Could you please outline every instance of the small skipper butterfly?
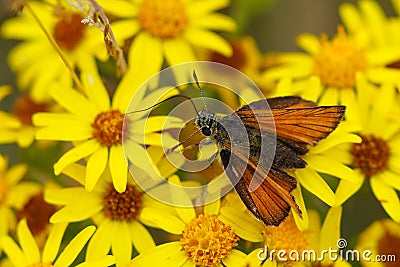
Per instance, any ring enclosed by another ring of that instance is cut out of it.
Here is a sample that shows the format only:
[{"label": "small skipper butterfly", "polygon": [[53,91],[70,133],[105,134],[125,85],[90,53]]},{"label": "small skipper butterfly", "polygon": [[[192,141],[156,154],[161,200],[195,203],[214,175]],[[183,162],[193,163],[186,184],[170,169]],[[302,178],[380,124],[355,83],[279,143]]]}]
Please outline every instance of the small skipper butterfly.
[{"label": "small skipper butterfly", "polygon": [[[199,131],[216,143],[224,169],[228,177],[234,185],[236,191],[245,205],[254,215],[257,219],[261,220],[267,225],[279,225],[288,215],[291,208],[301,216],[301,211],[290,193],[297,185],[296,179],[287,173],[287,169],[305,168],[307,163],[300,157],[308,152],[307,145],[314,145],[329,135],[337,126],[344,116],[345,106],[318,106],[314,103],[295,96],[285,96],[256,101],[242,107],[233,114],[239,117],[246,130],[250,146],[249,157],[244,154],[239,145],[233,146],[224,125],[229,125],[230,129],[236,127],[232,123],[231,116],[219,117],[205,109],[196,114],[195,124]],[[261,141],[273,137],[277,139],[274,157],[270,169],[264,168],[271,156],[266,154],[270,152],[269,148],[262,153]],[[250,189],[252,179],[256,179],[260,182],[258,187],[254,190]],[[193,76],[200,91],[201,91],[195,71]],[[270,111],[265,110],[265,106],[270,107]]]}]

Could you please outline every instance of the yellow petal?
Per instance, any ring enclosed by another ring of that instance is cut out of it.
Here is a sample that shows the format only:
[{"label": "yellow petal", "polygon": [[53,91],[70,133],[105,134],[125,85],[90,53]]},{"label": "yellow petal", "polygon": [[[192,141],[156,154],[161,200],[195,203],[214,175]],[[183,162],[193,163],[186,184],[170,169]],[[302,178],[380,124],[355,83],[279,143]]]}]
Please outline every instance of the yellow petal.
[{"label": "yellow petal", "polygon": [[[46,191],[46,198],[52,203],[58,203],[66,205],[51,216],[50,221],[51,223],[68,222],[73,222],[82,221],[87,219],[98,213],[102,210],[103,206],[102,201],[100,196],[94,196],[93,194],[86,191],[81,188],[68,188],[57,191]],[[86,205],[82,205],[83,202]],[[56,194],[60,194],[57,196]]]},{"label": "yellow petal", "polygon": [[196,217],[196,214],[192,201],[185,190],[185,189],[182,185],[177,175],[173,175],[167,180],[171,183],[169,183],[169,187],[171,196],[172,203],[176,211],[179,216],[185,223],[189,223],[192,219]]},{"label": "yellow petal", "polygon": [[1,237],[0,238],[0,244],[3,250],[7,256],[8,258],[14,266],[28,266],[28,265],[33,263],[34,262],[30,262],[26,259],[24,254],[18,246],[10,236],[6,235]]},{"label": "yellow petal", "polygon": [[87,259],[82,263],[75,266],[78,267],[103,267],[110,266],[116,263],[116,260],[114,256],[110,255],[106,255],[106,256],[103,255],[93,260],[87,260]]},{"label": "yellow petal", "polygon": [[345,133],[333,132],[329,137],[320,141],[316,146],[311,148],[310,151],[313,155],[314,154],[322,153],[329,149],[335,149],[335,145],[336,146],[343,143],[361,143],[362,139],[358,135],[349,133]]},{"label": "yellow petal", "polygon": [[106,89],[104,85],[99,76],[99,74],[93,71],[94,72],[86,72],[82,73],[81,77],[82,81],[85,91],[86,94],[91,101],[91,103],[95,104],[99,110],[104,111],[108,110],[110,107],[110,98]]},{"label": "yellow petal", "polygon": [[43,251],[42,262],[54,262],[55,259],[58,254],[63,236],[68,224],[67,222],[63,223],[57,223],[53,225],[44,247]]},{"label": "yellow petal", "polygon": [[[111,27],[115,36],[116,36],[119,45],[123,45],[124,41],[132,37],[138,33],[141,28],[140,29],[139,21],[135,20],[119,20],[112,22]],[[118,4],[113,4],[114,7]],[[119,9],[121,9],[120,6]]]},{"label": "yellow petal", "polygon": [[160,228],[170,233],[177,234],[182,234],[182,232],[185,227],[185,223],[177,217],[161,210],[156,209],[148,207],[144,207],[140,215],[141,219],[143,219],[143,221],[150,221],[155,224]]},{"label": "yellow petal", "polygon": [[113,234],[111,242],[111,246],[113,255],[115,255],[116,259],[116,265],[121,266],[126,266],[129,262],[131,258],[132,250],[132,239],[130,234],[130,230],[126,222],[120,221],[113,221]]},{"label": "yellow petal", "polygon": [[36,138],[39,140],[45,140],[68,141],[79,141],[86,140],[92,137],[93,129],[90,129],[89,125],[82,126],[80,125],[76,126],[68,125],[63,125],[62,127],[56,126],[46,127],[40,128],[36,130]]},{"label": "yellow petal", "polygon": [[218,215],[220,210],[221,204],[220,198],[218,198],[218,199],[210,203],[207,203],[204,207],[204,214],[214,215]]},{"label": "yellow petal", "polygon": [[351,3],[342,3],[339,8],[339,12],[341,19],[343,22],[346,28],[350,33],[354,33],[362,27],[362,21],[360,17],[360,14],[355,6]]},{"label": "yellow petal", "polygon": [[[328,212],[321,228],[320,235],[320,250],[328,250],[329,248],[336,249],[338,248],[338,245],[343,246],[340,244],[338,244],[338,241],[341,236],[340,233],[340,229],[342,213],[342,207],[341,206],[337,207],[331,207]],[[344,246],[340,248],[346,248]]]},{"label": "yellow petal", "polygon": [[319,39],[315,35],[306,33],[305,33],[298,36],[296,41],[297,43],[300,47],[311,55],[316,55],[320,50],[320,43]]},{"label": "yellow petal", "polygon": [[24,148],[28,147],[32,144],[35,139],[35,128],[30,126],[26,126],[28,127],[22,127],[20,130],[16,141],[19,147]]},{"label": "yellow petal", "polygon": [[291,193],[295,199],[296,204],[297,204],[302,212],[302,216],[300,219],[300,217],[297,213],[293,212],[294,219],[296,224],[299,229],[299,230],[304,231],[310,229],[310,225],[309,227],[310,222],[307,210],[304,201],[303,196],[301,190],[301,186],[299,183],[297,186]]},{"label": "yellow petal", "polygon": [[9,188],[14,186],[20,182],[27,172],[28,168],[27,169],[27,165],[23,164],[17,164],[10,167],[5,175]]},{"label": "yellow petal", "polygon": [[110,148],[110,152],[109,163],[111,175],[114,187],[119,193],[121,193],[125,191],[127,183],[127,178],[128,170],[127,163],[124,156],[123,150],[121,145],[115,145]]},{"label": "yellow petal", "polygon": [[86,190],[91,191],[93,190],[98,180],[104,171],[107,165],[108,159],[108,148],[104,146],[100,146],[89,158],[87,163],[86,174],[86,179],[85,186]]},{"label": "yellow petal", "polygon": [[155,247],[155,243],[150,233],[149,232],[142,224],[137,221],[133,221],[128,225],[130,230],[130,232],[135,249],[140,253],[142,253],[154,247]]},{"label": "yellow petal", "polygon": [[73,163],[64,168],[63,172],[62,173],[67,175],[71,178],[73,179],[80,184],[83,185],[85,184],[85,180],[86,168],[82,165],[74,163]]},{"label": "yellow petal", "polygon": [[376,174],[376,179],[379,179],[386,183],[387,185],[392,187],[397,190],[400,191],[400,174],[396,174],[396,173],[389,170],[386,170],[386,171]]},{"label": "yellow petal", "polygon": [[17,234],[21,248],[23,251],[28,262],[33,263],[40,262],[40,254],[39,249],[33,236],[28,227],[26,219],[22,219],[19,223],[17,227]]},{"label": "yellow petal", "polygon": [[133,75],[138,75],[136,76],[140,78],[139,82],[143,82],[152,75],[160,70],[163,62],[163,53],[162,44],[160,40],[155,38],[148,33],[144,32],[140,32],[135,38],[130,48],[128,61],[129,65],[133,67],[132,71]]},{"label": "yellow petal", "polygon": [[187,8],[188,16],[192,18],[201,17],[203,17],[209,13],[216,10],[224,8],[228,6],[230,2],[229,0],[204,0],[200,2],[196,1],[191,1],[189,6],[188,4]]},{"label": "yellow petal", "polygon": [[372,178],[371,176],[370,182],[371,188],[374,194],[385,210],[388,214],[395,222],[400,223],[400,205],[399,198],[396,191],[391,187],[387,185],[387,184],[373,176]]},{"label": "yellow petal", "polygon": [[86,257],[87,260],[93,260],[97,259],[102,256],[106,255],[109,251],[111,246],[111,241],[113,234],[113,225],[112,227],[113,222],[110,220],[105,220],[105,221],[101,223],[95,233],[92,237],[88,245]]},{"label": "yellow petal", "polygon": [[152,160],[148,155],[146,149],[144,148],[140,145],[132,141],[129,140],[124,143],[124,151],[126,155],[129,160],[134,166],[129,167],[132,173],[132,168],[136,168],[136,166],[141,169],[145,171],[151,177],[155,179],[160,177],[159,172],[157,167]]},{"label": "yellow petal", "polygon": [[322,178],[319,174],[317,174],[311,167],[307,167],[304,169],[300,169],[296,170],[296,176],[301,185],[313,194],[318,197],[327,204],[331,206],[335,204],[336,198],[330,187],[328,185]]},{"label": "yellow petal", "polygon": [[336,197],[336,202],[335,206],[339,206],[341,205],[357,192],[361,187],[363,183],[364,182],[362,173],[358,170],[355,170],[355,174],[359,177],[356,183],[347,181],[348,180],[342,180],[340,181],[335,193]]},{"label": "yellow petal", "polygon": [[92,139],[94,140],[89,140],[70,150],[63,155],[54,166],[54,171],[56,175],[59,175],[65,167],[72,163],[76,162],[81,159],[93,153],[100,145],[97,141],[97,140]]},{"label": "yellow petal", "polygon": [[225,257],[227,258],[222,259],[222,263],[223,262],[225,266],[240,267],[245,266],[245,260],[246,254],[238,250],[234,249],[233,249],[230,254]]},{"label": "yellow petal", "polygon": [[95,226],[89,226],[85,228],[81,231],[81,232],[77,234],[61,253],[56,262],[54,263],[54,267],[59,267],[70,266],[75,259],[82,250],[85,245],[90,238],[93,234],[95,232],[96,228]]},{"label": "yellow petal", "polygon": [[357,183],[360,177],[356,175],[352,169],[337,161],[332,158],[319,155],[306,155],[305,159],[311,168],[318,172],[329,174],[335,176],[339,178],[345,179],[351,182]]},{"label": "yellow petal", "polygon": [[[182,63],[187,62],[195,61],[196,57],[192,48],[183,38],[171,38],[173,39],[168,39],[163,42],[165,57],[169,65],[171,66]],[[182,82],[177,82],[178,85]]]},{"label": "yellow petal", "polygon": [[[111,14],[115,15],[120,18],[128,18],[137,16],[138,11],[139,9],[137,3],[134,1],[114,0],[111,2],[107,0],[98,0],[99,3],[104,9],[105,10]],[[133,21],[130,18],[129,22]]]},{"label": "yellow petal", "polygon": [[50,93],[53,98],[68,111],[86,120],[91,123],[93,122],[95,117],[97,116],[100,111],[99,109],[79,92],[73,89],[69,89],[62,87],[54,87],[50,89]]},{"label": "yellow petal", "polygon": [[208,31],[196,29],[187,29],[185,32],[185,38],[193,45],[201,47],[210,49],[219,53],[227,57],[231,56],[233,52],[231,45],[224,39],[219,35],[215,33]]},{"label": "yellow petal", "polygon": [[149,266],[162,266],[175,267],[182,266],[187,259],[186,252],[182,251],[182,247],[179,242],[168,242],[170,243],[165,243],[143,253],[136,257],[129,263],[128,267]]},{"label": "yellow petal", "polygon": [[2,129],[17,129],[21,127],[22,125],[22,123],[15,117],[10,114],[0,110],[0,119],[2,123],[0,127]]},{"label": "yellow petal", "polygon": [[201,28],[212,29],[210,30],[225,31],[231,32],[237,29],[235,21],[231,18],[225,15],[217,13],[213,13],[206,16],[201,16],[203,17],[193,19],[191,22],[192,25]]}]

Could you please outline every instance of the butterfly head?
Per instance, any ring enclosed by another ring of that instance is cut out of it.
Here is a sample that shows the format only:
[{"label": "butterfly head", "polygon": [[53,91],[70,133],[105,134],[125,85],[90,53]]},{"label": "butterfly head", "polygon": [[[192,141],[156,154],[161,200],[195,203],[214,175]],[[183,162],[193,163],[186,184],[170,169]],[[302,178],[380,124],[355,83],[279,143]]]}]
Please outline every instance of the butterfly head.
[{"label": "butterfly head", "polygon": [[201,129],[203,135],[207,136],[211,136],[215,131],[217,123],[216,120],[216,114],[207,112],[208,111],[203,110],[198,113],[198,114],[195,121],[195,125],[200,129]]}]

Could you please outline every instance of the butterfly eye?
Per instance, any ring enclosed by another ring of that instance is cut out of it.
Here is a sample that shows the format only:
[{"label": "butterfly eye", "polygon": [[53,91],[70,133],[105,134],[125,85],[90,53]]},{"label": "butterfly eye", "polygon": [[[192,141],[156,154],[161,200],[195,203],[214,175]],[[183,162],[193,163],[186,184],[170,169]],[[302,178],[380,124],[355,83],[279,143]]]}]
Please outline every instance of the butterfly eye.
[{"label": "butterfly eye", "polygon": [[203,135],[208,136],[212,135],[211,134],[211,131],[209,127],[203,127],[202,130]]}]

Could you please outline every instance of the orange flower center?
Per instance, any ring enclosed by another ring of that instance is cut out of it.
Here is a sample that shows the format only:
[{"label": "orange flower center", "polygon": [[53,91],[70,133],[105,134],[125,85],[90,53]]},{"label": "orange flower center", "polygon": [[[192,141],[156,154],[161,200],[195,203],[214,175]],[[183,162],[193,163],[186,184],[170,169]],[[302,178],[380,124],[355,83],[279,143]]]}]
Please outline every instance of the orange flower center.
[{"label": "orange flower center", "polygon": [[278,250],[285,250],[287,255],[293,250],[295,250],[301,255],[303,251],[309,248],[308,231],[300,231],[297,226],[292,215],[291,215],[278,226],[266,226],[264,229],[265,243],[269,251],[273,249]]},{"label": "orange flower center", "polygon": [[37,263],[31,264],[25,267],[53,267],[53,266],[51,262],[47,263]]},{"label": "orange flower center", "polygon": [[142,193],[136,190],[134,186],[128,185],[124,193],[118,193],[114,188],[111,183],[109,187],[103,198],[104,210],[106,216],[113,220],[119,220],[128,222],[131,221],[136,220],[139,213],[141,209],[142,201]]},{"label": "orange flower center", "polygon": [[108,147],[118,144],[122,144],[122,137],[124,116],[120,111],[116,110],[112,110],[98,114],[95,120],[91,125],[94,129],[93,133],[93,137],[97,139],[102,144]]},{"label": "orange flower center", "polygon": [[60,11],[59,19],[54,28],[53,36],[58,45],[62,48],[66,50],[71,51],[77,46],[83,37],[86,26],[81,22],[83,18],[80,14],[62,11]]},{"label": "orange flower center", "polygon": [[56,210],[54,206],[49,204],[44,201],[42,192],[40,194],[32,196],[22,209],[20,210],[18,215],[19,219],[26,218],[31,233],[35,235],[43,231],[48,224],[49,224],[49,220]]},{"label": "orange flower center", "polygon": [[387,169],[389,157],[390,157],[390,148],[387,143],[387,142],[380,138],[376,137],[372,135],[360,135],[363,141],[359,144],[353,144],[351,151],[350,151],[353,156],[353,164],[355,168],[360,168],[366,177],[369,178],[378,173],[382,171]]},{"label": "orange flower center", "polygon": [[138,17],[140,25],[142,28],[154,36],[163,39],[173,38],[179,36],[186,29],[188,22],[186,11],[184,4],[179,0],[144,0],[140,7]]},{"label": "orange flower center", "polygon": [[398,236],[393,235],[390,231],[386,231],[384,235],[378,244],[378,254],[381,255],[395,255],[395,257],[396,261],[391,261],[383,262],[383,266],[390,267],[397,267],[398,265],[398,259],[400,259],[400,249],[399,251],[400,245],[400,237]]},{"label": "orange flower center", "polygon": [[196,265],[207,266],[215,266],[220,264],[222,260],[231,253],[233,247],[237,246],[237,242],[239,239],[229,225],[226,225],[214,215],[201,215],[189,222],[183,232],[183,235],[180,242],[188,257],[191,258]]},{"label": "orange flower center", "polygon": [[44,103],[37,103],[33,101],[30,97],[26,96],[17,99],[14,106],[13,111],[13,113],[23,124],[28,125],[32,125],[32,119],[31,119],[34,114],[40,112],[45,112],[49,110],[49,105]]},{"label": "orange flower center", "polygon": [[357,72],[365,70],[368,67],[364,51],[357,47],[356,43],[345,34],[343,27],[338,27],[338,34],[334,37],[332,41],[328,41],[325,37],[321,39],[320,50],[319,54],[316,55],[314,59],[314,74],[319,77],[323,85],[328,86],[334,86],[340,88],[347,88],[355,86],[355,77]]}]

